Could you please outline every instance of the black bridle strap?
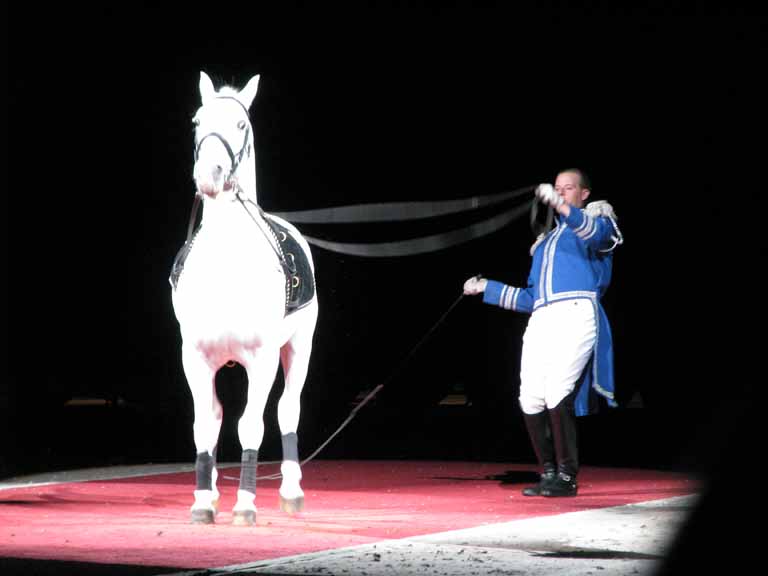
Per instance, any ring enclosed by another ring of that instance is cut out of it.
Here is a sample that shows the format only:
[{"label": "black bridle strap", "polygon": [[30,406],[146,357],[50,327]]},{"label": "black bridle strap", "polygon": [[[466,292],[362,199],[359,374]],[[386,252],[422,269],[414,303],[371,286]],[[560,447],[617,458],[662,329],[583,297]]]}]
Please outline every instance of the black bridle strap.
[{"label": "black bridle strap", "polygon": [[195,162],[198,159],[200,150],[204,141],[208,138],[211,137],[217,138],[224,146],[227,152],[230,159],[231,165],[235,165],[235,156],[227,140],[221,135],[217,132],[210,132],[203,137],[198,143],[195,150]]},{"label": "black bridle strap", "polygon": [[242,102],[238,99],[232,96],[218,96],[215,98],[220,99],[227,99],[235,101],[242,108],[245,113],[247,117],[251,117],[248,110]]},{"label": "black bridle strap", "polygon": [[198,142],[195,149],[194,158],[196,163],[199,156],[199,152],[203,143],[207,138],[212,137],[217,138],[223,145],[229,157],[231,165],[230,172],[228,178],[232,176],[237,169],[248,147],[248,142],[250,134],[250,124],[247,124],[242,145],[238,154],[234,154],[231,147],[226,139],[222,135],[217,132],[211,132],[207,134],[200,140]]}]

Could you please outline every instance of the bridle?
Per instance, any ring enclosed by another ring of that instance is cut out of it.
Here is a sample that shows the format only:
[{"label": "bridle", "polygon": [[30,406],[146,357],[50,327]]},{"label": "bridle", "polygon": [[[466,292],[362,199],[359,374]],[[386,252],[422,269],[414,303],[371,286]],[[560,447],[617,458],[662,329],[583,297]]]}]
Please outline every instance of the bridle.
[{"label": "bridle", "polygon": [[230,159],[230,171],[226,179],[227,182],[231,182],[232,178],[237,170],[244,157],[250,156],[251,148],[249,144],[251,129],[248,110],[245,107],[238,99],[230,96],[218,96],[217,99],[228,99],[233,101],[240,105],[246,115],[244,135],[243,142],[238,153],[234,153],[228,141],[219,132],[210,132],[206,134],[196,142],[194,152],[194,161],[197,162],[202,144],[207,139],[211,137],[218,139],[224,147]]},{"label": "bridle", "polygon": [[[201,147],[203,143],[207,138],[212,137],[218,139],[223,145],[230,159],[230,171],[225,182],[235,189],[238,199],[240,196],[240,189],[236,182],[233,182],[233,177],[244,157],[250,154],[249,138],[251,129],[248,110],[238,99],[230,96],[217,96],[216,99],[228,99],[234,101],[242,108],[246,115],[244,137],[243,142],[237,155],[233,153],[232,148],[227,140],[219,132],[209,132],[199,139],[195,135],[194,162],[197,163]],[[195,232],[199,207],[201,198],[199,190],[195,195],[185,242],[185,246],[191,247],[192,240]]]}]

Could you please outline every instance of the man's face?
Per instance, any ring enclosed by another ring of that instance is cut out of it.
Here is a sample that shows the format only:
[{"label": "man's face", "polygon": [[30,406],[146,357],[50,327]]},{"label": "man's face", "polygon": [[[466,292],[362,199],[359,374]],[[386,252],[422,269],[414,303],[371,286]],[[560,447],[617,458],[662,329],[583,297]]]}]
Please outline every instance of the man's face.
[{"label": "man's face", "polygon": [[582,187],[580,174],[572,172],[564,172],[557,175],[555,186],[555,191],[567,202],[571,205],[578,208],[582,208],[590,193],[589,189]]}]

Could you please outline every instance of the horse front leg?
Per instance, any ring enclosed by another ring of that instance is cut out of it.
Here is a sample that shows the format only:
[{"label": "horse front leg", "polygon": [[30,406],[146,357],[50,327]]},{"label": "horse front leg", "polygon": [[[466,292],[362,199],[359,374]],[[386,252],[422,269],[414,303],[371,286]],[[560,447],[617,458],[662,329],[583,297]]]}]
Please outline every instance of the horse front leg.
[{"label": "horse front leg", "polygon": [[193,398],[194,414],[193,434],[196,451],[195,473],[196,477],[195,501],[191,507],[191,519],[193,523],[213,523],[218,510],[219,492],[217,488],[216,450],[224,411],[215,390],[215,372],[197,351],[183,346],[183,361],[185,374]]},{"label": "horse front leg", "polygon": [[255,504],[258,451],[262,442],[264,433],[264,409],[277,372],[278,350],[261,349],[242,361],[248,376],[248,389],[246,406],[238,423],[238,436],[242,450],[240,482],[237,494],[237,501],[233,509],[233,523],[237,525],[255,525],[257,508]]}]

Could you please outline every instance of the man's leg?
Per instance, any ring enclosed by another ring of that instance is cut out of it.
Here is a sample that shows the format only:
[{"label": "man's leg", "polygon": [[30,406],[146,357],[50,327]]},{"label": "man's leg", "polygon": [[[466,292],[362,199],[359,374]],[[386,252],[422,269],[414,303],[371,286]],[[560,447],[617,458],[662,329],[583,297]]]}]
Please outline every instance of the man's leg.
[{"label": "man's leg", "polygon": [[578,391],[577,387],[593,353],[596,336],[595,308],[592,302],[586,299],[579,299],[559,302],[551,306],[553,312],[556,317],[556,327],[550,331],[550,348],[552,359],[547,377],[545,394],[557,461],[557,478],[542,491],[542,496],[574,496],[577,492],[576,477],[579,469],[578,458],[578,439],[574,403],[575,397]]},{"label": "man's leg", "polygon": [[544,486],[556,477],[556,463],[554,447],[550,431],[549,414],[546,408],[545,395],[545,377],[551,360],[546,352],[545,341],[547,334],[546,311],[537,311],[531,316],[523,338],[520,378],[521,382],[519,400],[525,423],[540,470],[540,480],[538,484],[526,488],[521,492],[527,496],[540,496]]},{"label": "man's leg", "polygon": [[556,478],[556,465],[555,452],[550,431],[549,412],[545,410],[535,414],[524,414],[524,418],[531,441],[541,472],[540,480],[538,484],[523,489],[522,494],[526,496],[540,496],[544,488]]},{"label": "man's leg", "polygon": [[554,408],[547,410],[551,424],[553,440],[557,462],[557,476],[541,489],[541,495],[550,497],[569,496],[575,496],[577,492],[577,486],[576,477],[579,469],[578,458],[578,433],[573,405],[573,394],[564,399]]}]

